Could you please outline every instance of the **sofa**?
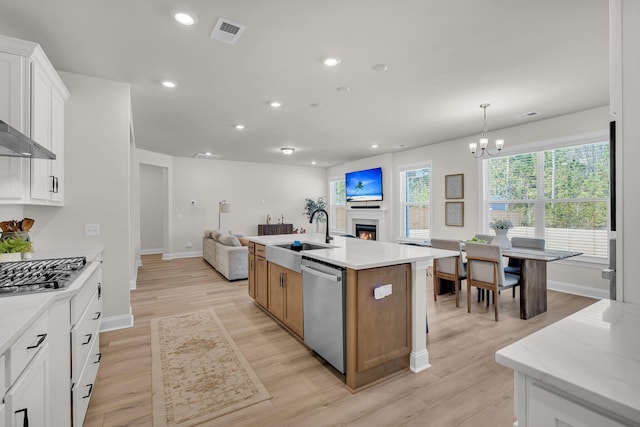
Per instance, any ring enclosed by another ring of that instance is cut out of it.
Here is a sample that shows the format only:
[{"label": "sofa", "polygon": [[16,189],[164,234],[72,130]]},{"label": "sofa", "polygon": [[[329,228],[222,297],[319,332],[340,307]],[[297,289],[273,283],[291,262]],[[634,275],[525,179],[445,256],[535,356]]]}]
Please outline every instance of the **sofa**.
[{"label": "sofa", "polygon": [[229,281],[235,280],[248,279],[248,246],[243,245],[242,239],[227,232],[221,232],[218,230],[205,230],[203,238],[203,257],[209,264]]}]

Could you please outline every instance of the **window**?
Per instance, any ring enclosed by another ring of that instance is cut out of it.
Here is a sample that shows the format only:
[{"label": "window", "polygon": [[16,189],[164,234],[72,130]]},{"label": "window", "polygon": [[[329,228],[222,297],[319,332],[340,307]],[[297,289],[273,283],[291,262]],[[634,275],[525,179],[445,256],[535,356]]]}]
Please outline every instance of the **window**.
[{"label": "window", "polygon": [[399,173],[400,191],[400,216],[401,228],[400,237],[404,238],[424,240],[430,238],[431,211],[430,207],[431,187],[431,163],[413,167],[402,168]]},{"label": "window", "polygon": [[329,225],[331,230],[341,231],[344,232],[346,228],[345,224],[345,203],[346,199],[345,184],[345,179],[335,179],[329,181],[330,193],[329,207],[330,209],[330,218],[331,224]]},{"label": "window", "polygon": [[546,248],[579,251],[590,257],[604,258],[608,257],[607,248],[609,181],[609,142],[596,142],[529,153],[483,160],[483,169],[485,173],[484,204],[486,223],[483,231],[488,232],[488,223],[497,219],[510,219],[515,227],[509,232],[509,236],[535,237],[544,238]]}]

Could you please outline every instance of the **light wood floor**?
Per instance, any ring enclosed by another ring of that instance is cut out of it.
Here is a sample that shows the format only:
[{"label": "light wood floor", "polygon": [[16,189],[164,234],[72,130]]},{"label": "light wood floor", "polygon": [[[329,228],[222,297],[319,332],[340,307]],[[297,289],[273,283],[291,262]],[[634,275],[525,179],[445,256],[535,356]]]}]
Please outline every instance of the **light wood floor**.
[{"label": "light wood floor", "polygon": [[101,334],[102,363],[84,426],[152,426],[150,319],[213,308],[273,399],[227,415],[204,425],[219,426],[320,426],[324,425],[375,426],[511,426],[513,421],[513,373],[494,362],[495,351],[592,303],[592,299],[549,291],[548,312],[527,321],[520,320],[518,314],[518,298],[513,299],[510,292],[503,292],[500,298],[500,322],[493,321],[493,308],[472,300],[472,314],[466,312],[466,290],[461,293],[461,307],[456,309],[453,295],[442,295],[434,304],[431,289],[427,300],[429,321],[428,348],[432,367],[418,374],[406,371],[356,394],[349,393],[333,370],[329,369],[305,347],[260,310],[248,296],[246,280],[229,283],[200,258],[162,261],[159,256],[144,256],[138,276],[137,288],[131,295],[135,327]]}]

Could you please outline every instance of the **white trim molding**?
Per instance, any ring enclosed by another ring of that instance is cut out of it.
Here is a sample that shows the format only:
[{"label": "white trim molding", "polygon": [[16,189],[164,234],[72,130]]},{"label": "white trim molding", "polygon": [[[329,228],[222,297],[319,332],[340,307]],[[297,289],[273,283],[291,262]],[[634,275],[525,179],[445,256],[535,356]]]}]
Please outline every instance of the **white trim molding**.
[{"label": "white trim molding", "polygon": [[187,258],[202,257],[204,252],[200,251],[193,251],[191,252],[167,253],[163,254],[162,256],[162,260],[171,260],[176,259]]},{"label": "white trim molding", "polygon": [[134,323],[134,315],[133,317],[131,306],[129,308],[129,314],[109,317],[103,318],[100,324],[100,332],[104,332],[133,327]]},{"label": "white trim molding", "polygon": [[609,293],[608,289],[599,289],[591,287],[588,287],[570,283],[549,280],[547,283],[547,287],[548,289],[565,293],[599,299],[609,299]]}]

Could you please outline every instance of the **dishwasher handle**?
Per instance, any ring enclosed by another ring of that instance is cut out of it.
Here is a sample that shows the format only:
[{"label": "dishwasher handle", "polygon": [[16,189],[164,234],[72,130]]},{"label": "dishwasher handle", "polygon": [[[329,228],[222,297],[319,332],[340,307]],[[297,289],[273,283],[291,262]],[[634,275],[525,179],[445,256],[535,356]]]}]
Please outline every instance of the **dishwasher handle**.
[{"label": "dishwasher handle", "polygon": [[303,272],[306,272],[312,275],[317,276],[330,281],[339,282],[343,279],[341,275],[334,275],[322,272],[309,267],[302,264],[301,268]]}]

